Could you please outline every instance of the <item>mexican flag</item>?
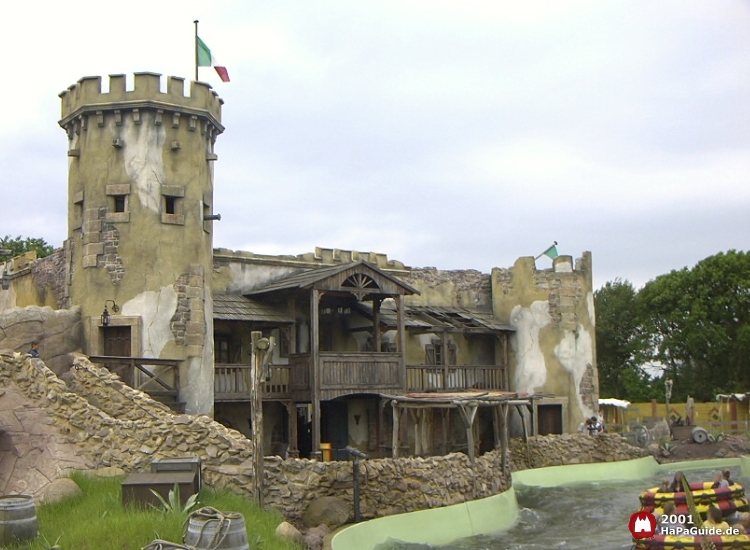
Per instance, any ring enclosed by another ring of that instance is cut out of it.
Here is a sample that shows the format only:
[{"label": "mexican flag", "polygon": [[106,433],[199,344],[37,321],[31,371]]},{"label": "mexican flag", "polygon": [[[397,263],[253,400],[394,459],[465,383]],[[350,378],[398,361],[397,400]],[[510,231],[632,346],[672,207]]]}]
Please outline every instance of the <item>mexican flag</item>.
[{"label": "mexican flag", "polygon": [[222,82],[228,82],[230,81],[226,67],[219,63],[213,55],[207,45],[198,37],[197,36],[198,62],[198,66],[213,66],[220,78]]}]

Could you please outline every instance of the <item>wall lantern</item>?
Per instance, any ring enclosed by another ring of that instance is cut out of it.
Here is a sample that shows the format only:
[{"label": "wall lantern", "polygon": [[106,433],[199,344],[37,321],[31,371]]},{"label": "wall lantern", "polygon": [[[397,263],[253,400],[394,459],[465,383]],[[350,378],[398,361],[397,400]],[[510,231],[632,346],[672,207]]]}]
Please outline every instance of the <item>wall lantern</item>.
[{"label": "wall lantern", "polygon": [[111,316],[107,308],[107,305],[110,301],[112,304],[112,312],[117,313],[120,309],[114,300],[105,300],[104,310],[101,316],[101,325],[106,327],[110,324],[110,320]]},{"label": "wall lantern", "polygon": [[2,282],[1,286],[2,290],[8,290],[10,286],[10,278],[8,270],[6,268],[3,273],[2,278]]}]

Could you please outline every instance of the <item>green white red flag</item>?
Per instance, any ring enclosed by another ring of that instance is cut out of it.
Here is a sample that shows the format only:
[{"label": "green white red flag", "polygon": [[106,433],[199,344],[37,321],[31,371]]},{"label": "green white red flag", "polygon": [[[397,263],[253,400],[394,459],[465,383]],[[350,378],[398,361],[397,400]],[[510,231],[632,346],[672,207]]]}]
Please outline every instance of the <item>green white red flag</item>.
[{"label": "green white red flag", "polygon": [[213,55],[207,45],[198,37],[196,37],[197,41],[198,62],[198,66],[210,66],[214,67],[222,82],[229,82],[230,80],[226,67],[219,63]]}]

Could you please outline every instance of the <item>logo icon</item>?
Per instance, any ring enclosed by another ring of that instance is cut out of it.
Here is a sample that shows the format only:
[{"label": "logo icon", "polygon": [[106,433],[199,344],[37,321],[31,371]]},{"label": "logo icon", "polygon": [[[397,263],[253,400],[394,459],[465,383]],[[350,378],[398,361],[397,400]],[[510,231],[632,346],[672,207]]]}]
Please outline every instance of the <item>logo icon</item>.
[{"label": "logo icon", "polygon": [[643,539],[653,537],[656,531],[657,522],[655,516],[651,513],[644,511],[640,511],[631,515],[628,527],[634,539]]}]

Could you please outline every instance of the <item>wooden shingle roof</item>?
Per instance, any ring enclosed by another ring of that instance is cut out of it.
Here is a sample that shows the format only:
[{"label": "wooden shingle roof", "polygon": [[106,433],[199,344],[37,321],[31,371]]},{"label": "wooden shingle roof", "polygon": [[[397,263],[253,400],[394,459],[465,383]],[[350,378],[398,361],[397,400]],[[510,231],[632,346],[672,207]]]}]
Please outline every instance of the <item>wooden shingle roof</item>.
[{"label": "wooden shingle roof", "polygon": [[218,320],[251,321],[256,322],[291,323],[294,321],[279,308],[271,304],[266,304],[245,296],[239,295],[215,295],[213,298],[213,319]]}]

